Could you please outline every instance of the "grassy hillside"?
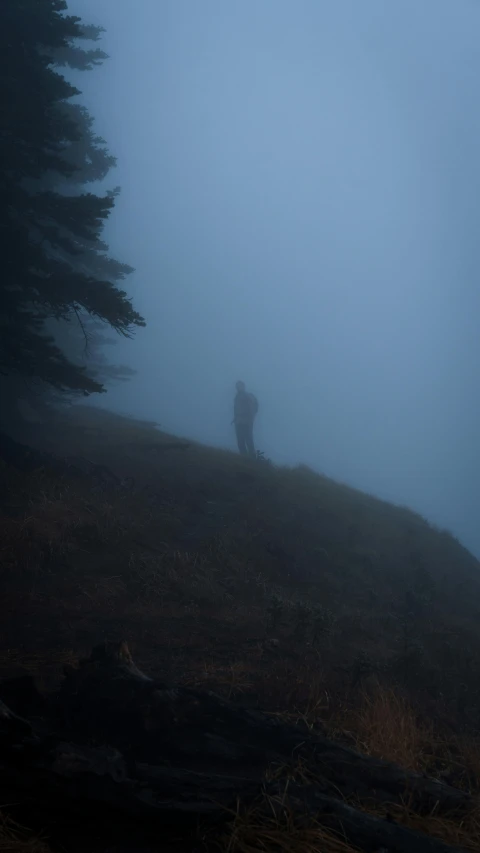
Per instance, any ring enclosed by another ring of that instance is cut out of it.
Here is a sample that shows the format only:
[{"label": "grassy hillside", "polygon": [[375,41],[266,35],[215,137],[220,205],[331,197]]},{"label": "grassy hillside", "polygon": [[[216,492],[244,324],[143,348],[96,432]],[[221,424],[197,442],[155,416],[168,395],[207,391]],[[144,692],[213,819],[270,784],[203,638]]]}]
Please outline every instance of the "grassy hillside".
[{"label": "grassy hillside", "polygon": [[[480,749],[474,734],[480,723],[480,563],[450,535],[435,529],[412,511],[385,503],[302,468],[287,470],[175,439],[158,431],[155,426],[80,407],[36,439],[40,446],[71,460],[61,475],[46,467],[28,475],[5,466],[2,471],[1,563],[3,616],[0,625],[0,676],[32,671],[46,685],[57,679],[62,666],[103,639],[126,638],[138,664],[150,673],[187,685],[208,686],[242,702],[308,725],[317,725],[365,750],[448,779],[451,783],[474,788],[480,767]],[[469,828],[443,824],[430,830],[474,850],[479,838],[473,819]],[[275,849],[251,846],[247,819],[232,828],[231,850]],[[415,823],[407,808],[401,819]]]}]

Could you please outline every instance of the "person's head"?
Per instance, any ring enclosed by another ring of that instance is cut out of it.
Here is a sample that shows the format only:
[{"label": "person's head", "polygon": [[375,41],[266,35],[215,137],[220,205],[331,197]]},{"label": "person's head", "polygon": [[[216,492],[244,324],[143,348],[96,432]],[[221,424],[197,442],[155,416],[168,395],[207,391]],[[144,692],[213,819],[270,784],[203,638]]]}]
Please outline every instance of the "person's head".
[{"label": "person's head", "polygon": [[244,382],[239,380],[236,384],[236,389],[238,393],[240,393],[244,392],[246,387]]}]

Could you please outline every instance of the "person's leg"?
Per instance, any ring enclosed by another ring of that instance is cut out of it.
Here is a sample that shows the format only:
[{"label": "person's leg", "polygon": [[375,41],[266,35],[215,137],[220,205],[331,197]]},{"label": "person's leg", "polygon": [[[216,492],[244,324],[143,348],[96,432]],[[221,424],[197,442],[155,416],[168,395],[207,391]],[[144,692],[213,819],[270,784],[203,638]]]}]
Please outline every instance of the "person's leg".
[{"label": "person's leg", "polygon": [[256,456],[253,434],[253,424],[248,424],[246,430],[246,445],[248,453],[252,458]]},{"label": "person's leg", "polygon": [[241,455],[246,455],[247,453],[246,437],[245,432],[245,425],[241,424],[236,424],[236,433],[238,449]]}]

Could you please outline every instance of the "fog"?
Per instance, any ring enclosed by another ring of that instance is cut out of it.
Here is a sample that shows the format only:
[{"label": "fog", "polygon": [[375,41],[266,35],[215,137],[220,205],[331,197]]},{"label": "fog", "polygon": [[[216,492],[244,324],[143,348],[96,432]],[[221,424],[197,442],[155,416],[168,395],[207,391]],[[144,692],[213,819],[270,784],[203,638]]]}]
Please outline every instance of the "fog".
[{"label": "fog", "polygon": [[139,370],[134,380],[111,389],[98,403],[159,421],[163,429],[233,449],[232,406],[235,380],[243,379],[261,402],[256,432],[257,446],[277,463],[304,462],[336,479],[417,510],[480,554],[480,452],[479,268],[480,264],[480,4],[468,0],[185,0],[70,0],[69,10],[107,29],[102,45],[112,58],[101,68],[77,78],[85,101],[119,163],[107,182],[123,189],[106,233],[113,255],[137,268],[129,288],[138,310],[147,318],[147,328],[117,348],[116,358]]}]

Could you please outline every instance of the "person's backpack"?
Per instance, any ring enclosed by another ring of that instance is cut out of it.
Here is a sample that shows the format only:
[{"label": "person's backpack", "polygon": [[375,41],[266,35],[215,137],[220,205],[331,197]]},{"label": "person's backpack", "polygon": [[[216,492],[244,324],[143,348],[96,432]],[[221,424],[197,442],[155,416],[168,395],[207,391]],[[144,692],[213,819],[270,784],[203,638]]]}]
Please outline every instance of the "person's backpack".
[{"label": "person's backpack", "polygon": [[250,393],[249,392],[249,397],[251,402],[252,408],[254,415],[257,415],[259,409],[259,405],[258,400],[254,394]]}]

